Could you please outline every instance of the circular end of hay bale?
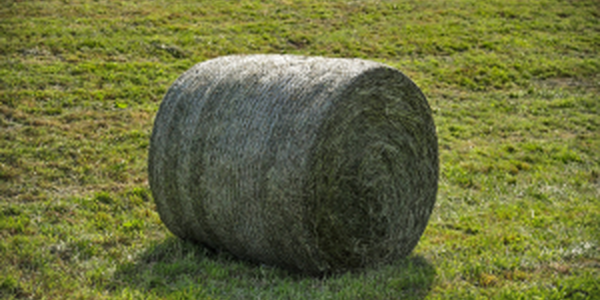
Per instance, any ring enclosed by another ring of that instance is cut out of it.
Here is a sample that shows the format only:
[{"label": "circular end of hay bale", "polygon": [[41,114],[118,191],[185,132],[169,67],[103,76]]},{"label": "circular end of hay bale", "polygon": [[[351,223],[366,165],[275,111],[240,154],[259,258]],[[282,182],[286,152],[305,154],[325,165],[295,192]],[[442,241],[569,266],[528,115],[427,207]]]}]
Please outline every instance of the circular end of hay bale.
[{"label": "circular end of hay bale", "polygon": [[283,55],[224,56],[196,65],[180,77],[167,92],[156,117],[150,145],[149,162],[149,180],[158,211],[165,225],[178,237],[197,241],[210,247],[228,251],[239,257],[313,274],[337,272],[385,263],[407,255],[416,245],[426,226],[436,198],[439,167],[437,139],[431,111],[424,96],[416,85],[398,70],[373,62],[355,59],[337,59]]},{"label": "circular end of hay bale", "polygon": [[430,110],[424,97],[418,88],[403,75],[394,69],[383,67],[374,69],[357,76],[341,95],[341,99],[326,118],[312,155],[310,189],[314,187],[316,196],[310,199],[312,204],[310,214],[316,221],[315,230],[317,247],[332,269],[355,268],[392,260],[410,253],[417,243],[427,224],[436,197],[438,174],[438,160],[437,139]]}]

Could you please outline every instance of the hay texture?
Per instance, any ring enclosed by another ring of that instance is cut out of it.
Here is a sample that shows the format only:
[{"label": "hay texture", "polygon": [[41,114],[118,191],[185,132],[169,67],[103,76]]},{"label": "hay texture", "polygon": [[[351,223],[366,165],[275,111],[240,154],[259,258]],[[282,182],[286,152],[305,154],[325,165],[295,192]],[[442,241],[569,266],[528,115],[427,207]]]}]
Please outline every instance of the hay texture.
[{"label": "hay texture", "polygon": [[416,245],[426,226],[436,198],[439,171],[437,136],[430,108],[425,97],[416,85],[398,70],[372,61],[284,55],[247,55],[222,57],[197,64],[175,81],[166,94],[156,117],[151,139],[149,157],[149,181],[159,214],[165,225],[180,238],[197,241],[211,248],[228,251],[241,258],[313,274],[333,273],[387,262],[407,255]]}]

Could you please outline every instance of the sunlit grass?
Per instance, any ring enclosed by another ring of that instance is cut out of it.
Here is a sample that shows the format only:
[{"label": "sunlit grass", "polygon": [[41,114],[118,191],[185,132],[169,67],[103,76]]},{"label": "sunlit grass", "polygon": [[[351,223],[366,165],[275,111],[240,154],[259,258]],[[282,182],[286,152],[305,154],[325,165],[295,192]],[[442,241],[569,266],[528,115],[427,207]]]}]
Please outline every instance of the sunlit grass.
[{"label": "sunlit grass", "polygon": [[[59,299],[63,298],[108,299],[219,298],[418,299],[591,299],[600,293],[600,104],[600,21],[598,5],[595,1],[414,1],[103,1],[84,0],[78,1],[3,1],[0,5],[0,282],[0,298]],[[422,88],[432,106],[440,140],[441,179],[438,201],[425,234],[411,256],[392,265],[329,278],[309,278],[270,267],[240,262],[224,253],[216,253],[174,238],[159,221],[147,185],[146,158],[153,118],[166,89],[184,71],[196,63],[217,56],[241,53],[284,53],[365,58],[393,65],[413,79]]]}]

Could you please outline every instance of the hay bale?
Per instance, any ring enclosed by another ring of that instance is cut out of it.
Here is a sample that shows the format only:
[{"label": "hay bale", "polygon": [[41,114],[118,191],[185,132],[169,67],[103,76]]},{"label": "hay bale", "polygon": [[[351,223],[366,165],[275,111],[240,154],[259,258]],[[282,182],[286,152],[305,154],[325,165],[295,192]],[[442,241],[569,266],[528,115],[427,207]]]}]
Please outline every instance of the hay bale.
[{"label": "hay bale", "polygon": [[426,226],[436,198],[439,166],[437,139],[431,112],[425,97],[414,83],[399,71],[378,63],[356,59],[338,59],[284,55],[249,55],[222,57],[197,64],[181,76],[169,89],[156,116],[149,152],[149,179],[152,192],[162,221],[176,236],[198,242],[215,249],[226,250],[241,258],[314,274],[337,272],[387,262],[406,255],[415,247]]}]

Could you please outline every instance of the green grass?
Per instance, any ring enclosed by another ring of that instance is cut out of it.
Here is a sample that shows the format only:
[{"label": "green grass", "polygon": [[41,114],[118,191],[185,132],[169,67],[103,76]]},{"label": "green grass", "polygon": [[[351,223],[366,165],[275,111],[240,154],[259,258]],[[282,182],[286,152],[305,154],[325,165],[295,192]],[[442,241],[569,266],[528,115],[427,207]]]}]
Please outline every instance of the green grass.
[{"label": "green grass", "polygon": [[[303,299],[596,299],[600,293],[600,41],[600,6],[597,1],[517,0],[487,1],[228,1],[140,1],[67,0],[61,1],[1,1],[0,15],[0,298],[58,299],[63,298],[104,299],[245,299]],[[147,186],[146,157],[153,118],[166,89],[186,69],[211,57],[239,53],[281,53],[366,58],[395,66],[412,78],[428,96],[438,128],[441,154],[441,177],[438,201],[426,232],[411,256],[392,265],[328,278],[305,277],[265,266],[251,265],[176,239],[161,225]]]}]

